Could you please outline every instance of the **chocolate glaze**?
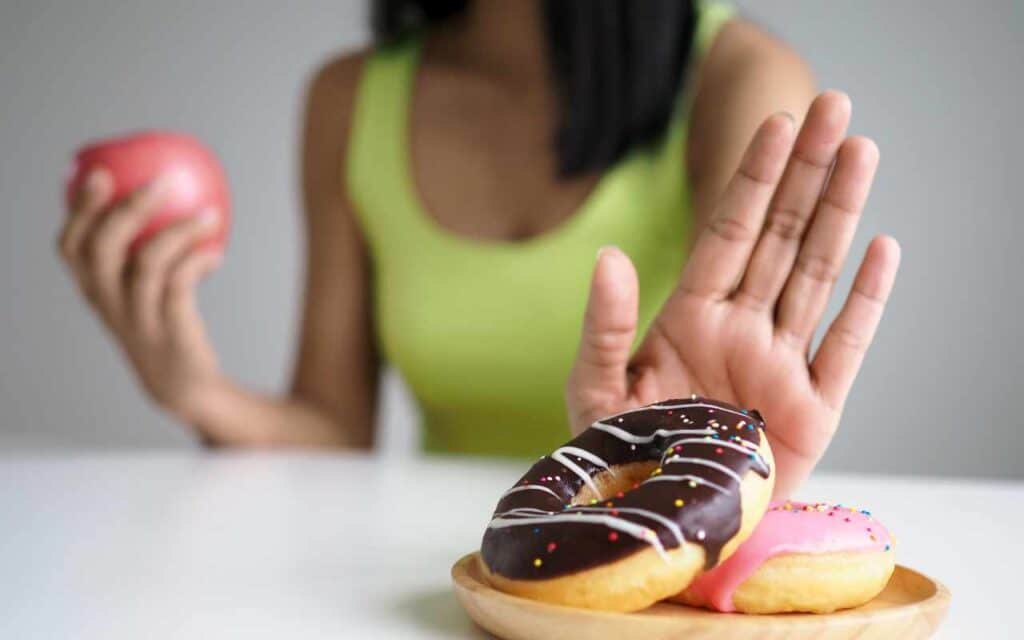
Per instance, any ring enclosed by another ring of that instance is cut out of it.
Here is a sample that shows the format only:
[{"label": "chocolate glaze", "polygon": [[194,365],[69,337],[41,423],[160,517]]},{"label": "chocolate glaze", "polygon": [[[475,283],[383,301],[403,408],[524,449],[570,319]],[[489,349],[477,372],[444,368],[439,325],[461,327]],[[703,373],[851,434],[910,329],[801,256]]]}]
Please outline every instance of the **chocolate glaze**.
[{"label": "chocolate glaze", "polygon": [[[541,458],[499,501],[480,547],[483,559],[492,572],[513,579],[537,580],[559,577],[610,563],[653,546],[659,552],[680,547],[680,537],[705,548],[707,568],[714,566],[725,543],[737,533],[741,524],[740,480],[751,470],[766,478],[772,471],[757,452],[765,425],[758,412],[694,396],[687,399],[672,399],[602,419],[552,454]],[[620,497],[606,496],[597,504],[572,506],[571,501],[594,476],[616,466],[643,461],[662,462],[651,477]]]}]

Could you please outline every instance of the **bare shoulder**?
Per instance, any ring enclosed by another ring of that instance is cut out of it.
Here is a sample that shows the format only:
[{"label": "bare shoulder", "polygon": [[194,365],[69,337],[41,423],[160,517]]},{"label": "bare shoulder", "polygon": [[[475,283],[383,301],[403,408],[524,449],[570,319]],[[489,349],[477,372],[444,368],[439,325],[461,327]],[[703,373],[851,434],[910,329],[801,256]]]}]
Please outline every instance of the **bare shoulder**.
[{"label": "bare shoulder", "polygon": [[350,112],[363,67],[372,51],[369,47],[356,51],[334,56],[321,63],[310,75],[306,85],[307,116],[315,115],[310,111],[325,109],[337,115],[339,109],[346,113]]},{"label": "bare shoulder", "polygon": [[815,95],[815,82],[808,64],[792,47],[754,23],[744,19],[735,19],[723,26],[699,67],[686,150],[688,178],[694,190],[699,217],[707,213],[737,165],[756,128],[772,113],[785,110],[801,121]]},{"label": "bare shoulder", "polygon": [[722,130],[738,132],[745,141],[761,121],[773,112],[787,110],[801,120],[815,93],[815,81],[809,65],[802,56],[786,43],[749,20],[735,19],[724,25],[699,67],[693,112],[696,128],[707,135]]},{"label": "bare shoulder", "polygon": [[740,18],[731,21],[724,26],[713,44],[701,69],[702,89],[726,88],[738,82],[759,82],[763,84],[783,82],[799,85],[813,85],[813,76],[809,66],[802,56],[785,42],[751,21]]},{"label": "bare shoulder", "polygon": [[303,180],[307,218],[333,225],[345,222],[350,216],[346,213],[348,205],[344,181],[340,179],[343,174],[354,103],[363,66],[371,50],[362,50],[329,58],[311,73],[306,82],[304,119],[302,129],[302,150]]}]

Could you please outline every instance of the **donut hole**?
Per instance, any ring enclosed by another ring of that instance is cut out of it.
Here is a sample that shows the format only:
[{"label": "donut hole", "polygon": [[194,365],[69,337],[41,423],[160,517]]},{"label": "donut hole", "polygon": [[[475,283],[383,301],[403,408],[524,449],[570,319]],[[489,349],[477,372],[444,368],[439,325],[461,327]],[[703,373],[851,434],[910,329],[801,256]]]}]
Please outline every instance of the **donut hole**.
[{"label": "donut hole", "polygon": [[591,504],[594,500],[601,501],[616,497],[620,494],[625,494],[632,490],[639,484],[648,479],[652,473],[658,466],[657,461],[644,461],[613,466],[608,470],[595,475],[592,479],[598,490],[597,494],[587,484],[576,494],[571,502],[574,506]]}]

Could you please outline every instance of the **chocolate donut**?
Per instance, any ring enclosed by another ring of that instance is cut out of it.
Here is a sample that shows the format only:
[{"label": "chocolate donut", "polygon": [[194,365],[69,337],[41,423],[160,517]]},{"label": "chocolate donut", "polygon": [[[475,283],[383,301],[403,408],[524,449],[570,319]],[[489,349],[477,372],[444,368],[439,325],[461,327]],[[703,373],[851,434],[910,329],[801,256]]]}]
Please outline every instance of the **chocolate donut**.
[{"label": "chocolate donut", "polygon": [[748,536],[766,509],[774,481],[772,456],[760,414],[727,404],[694,396],[688,399],[672,399],[599,420],[578,436],[539,461],[500,499],[480,545],[485,574],[496,588],[525,597],[579,607],[624,611],[638,610],[679,592],[701,571],[715,566]]}]

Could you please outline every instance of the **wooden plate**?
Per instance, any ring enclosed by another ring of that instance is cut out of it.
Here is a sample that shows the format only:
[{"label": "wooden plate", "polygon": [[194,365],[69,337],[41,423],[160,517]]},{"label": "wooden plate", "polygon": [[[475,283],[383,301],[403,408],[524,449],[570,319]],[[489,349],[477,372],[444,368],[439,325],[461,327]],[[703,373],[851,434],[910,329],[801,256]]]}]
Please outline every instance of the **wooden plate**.
[{"label": "wooden plate", "polygon": [[951,597],[945,585],[899,564],[885,590],[869,603],[858,608],[824,615],[802,614],[754,615],[716,613],[678,605],[662,603],[642,611],[628,614],[577,609],[524,599],[495,590],[487,584],[480,569],[478,552],[462,557],[452,568],[452,577],[457,598],[470,617],[481,627],[505,640],[641,639],[646,640],[725,638],[736,640],[779,638],[794,640],[812,639],[909,640],[928,638],[933,634],[945,616]]}]

